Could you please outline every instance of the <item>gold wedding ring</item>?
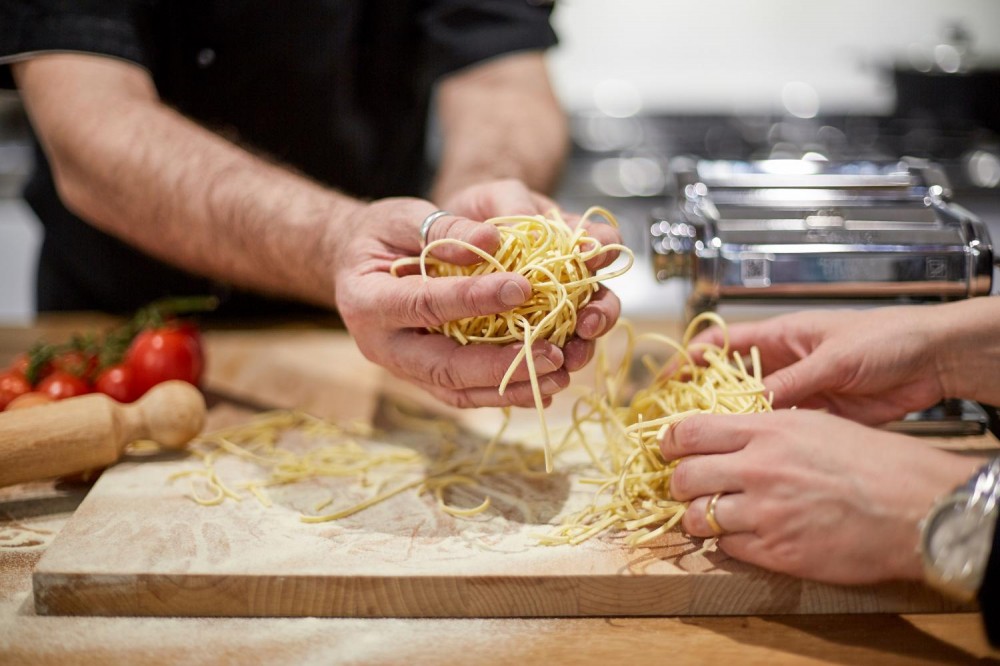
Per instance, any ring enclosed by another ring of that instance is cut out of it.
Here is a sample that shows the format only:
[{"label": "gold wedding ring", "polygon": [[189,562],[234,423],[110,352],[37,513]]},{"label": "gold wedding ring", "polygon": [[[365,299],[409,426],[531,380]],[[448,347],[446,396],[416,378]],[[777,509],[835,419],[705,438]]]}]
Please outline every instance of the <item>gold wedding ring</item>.
[{"label": "gold wedding ring", "polygon": [[420,227],[420,233],[421,247],[425,247],[428,243],[429,230],[433,223],[442,217],[450,215],[452,214],[443,210],[437,210],[428,215],[423,221]]},{"label": "gold wedding ring", "polygon": [[717,537],[725,534],[725,530],[721,526],[718,521],[716,515],[716,506],[718,501],[725,493],[720,492],[713,495],[708,502],[705,513],[705,519],[713,533]]}]

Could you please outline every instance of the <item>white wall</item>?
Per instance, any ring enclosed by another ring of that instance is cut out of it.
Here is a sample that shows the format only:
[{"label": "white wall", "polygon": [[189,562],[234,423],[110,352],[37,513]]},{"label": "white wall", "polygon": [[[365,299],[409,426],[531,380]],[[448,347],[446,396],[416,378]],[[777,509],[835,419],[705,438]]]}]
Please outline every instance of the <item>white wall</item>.
[{"label": "white wall", "polygon": [[822,112],[881,113],[892,109],[894,95],[877,68],[907,54],[911,45],[934,45],[940,41],[943,30],[950,22],[961,21],[972,34],[978,50],[1000,60],[1000,0],[695,0],[558,0],[553,20],[562,42],[549,59],[560,98],[574,111],[595,108],[595,90],[602,81],[625,82],[608,86],[612,96],[630,95],[630,85],[646,111],[768,112],[782,109],[782,90],[787,82],[802,82],[817,92]]},{"label": "white wall", "polygon": [[0,324],[26,322],[33,316],[34,269],[37,253],[41,243],[41,224],[23,201],[0,199]]}]

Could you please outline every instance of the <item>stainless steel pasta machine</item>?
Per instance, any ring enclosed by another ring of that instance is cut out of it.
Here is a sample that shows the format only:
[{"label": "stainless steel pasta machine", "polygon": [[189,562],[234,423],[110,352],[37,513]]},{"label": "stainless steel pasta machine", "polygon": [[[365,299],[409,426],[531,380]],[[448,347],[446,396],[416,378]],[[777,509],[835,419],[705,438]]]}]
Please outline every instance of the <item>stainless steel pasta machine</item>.
[{"label": "stainless steel pasta machine", "polygon": [[703,161],[677,175],[677,198],[674,207],[655,212],[650,229],[654,268],[658,281],[681,278],[689,281],[688,315],[714,308],[723,302],[826,301],[943,301],[990,294],[993,280],[994,249],[985,223],[951,200],[951,190],[942,171],[922,160],[906,159],[891,164],[865,163],[839,164],[802,160],[775,160],[755,162]]}]

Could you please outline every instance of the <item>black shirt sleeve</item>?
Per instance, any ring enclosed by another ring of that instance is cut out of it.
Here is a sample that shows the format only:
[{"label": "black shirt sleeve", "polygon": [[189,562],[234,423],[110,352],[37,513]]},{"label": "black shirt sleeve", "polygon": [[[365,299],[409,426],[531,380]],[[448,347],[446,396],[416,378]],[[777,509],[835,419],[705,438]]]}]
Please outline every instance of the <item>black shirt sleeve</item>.
[{"label": "black shirt sleeve", "polygon": [[987,636],[992,645],[1000,648],[1000,526],[994,530],[992,550],[983,582],[978,594],[978,599]]},{"label": "black shirt sleeve", "polygon": [[486,59],[507,53],[525,50],[542,50],[557,44],[556,36],[549,23],[551,6],[538,0],[441,0],[427,3],[420,15],[420,26],[429,48],[428,55],[432,76],[436,78]]},{"label": "black shirt sleeve", "polygon": [[90,53],[109,56],[133,62],[148,69],[152,67],[151,41],[150,37],[153,5],[153,0],[0,0],[0,88],[13,88],[10,64],[34,53],[50,51]]}]

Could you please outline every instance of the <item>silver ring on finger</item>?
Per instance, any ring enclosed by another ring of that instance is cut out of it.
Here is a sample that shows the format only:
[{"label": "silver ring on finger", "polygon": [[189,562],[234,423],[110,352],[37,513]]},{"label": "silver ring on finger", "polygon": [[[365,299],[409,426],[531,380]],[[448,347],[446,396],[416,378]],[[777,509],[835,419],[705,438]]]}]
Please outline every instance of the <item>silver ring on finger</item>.
[{"label": "silver ring on finger", "polygon": [[420,232],[421,248],[425,247],[428,243],[429,232],[432,225],[440,218],[452,214],[444,210],[438,210],[429,214],[423,221],[420,226]]}]

